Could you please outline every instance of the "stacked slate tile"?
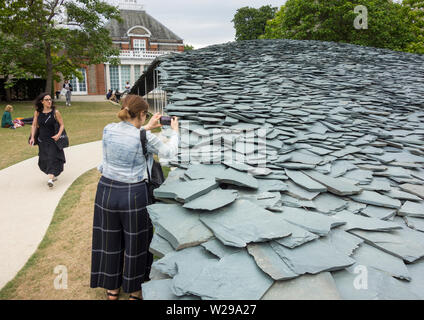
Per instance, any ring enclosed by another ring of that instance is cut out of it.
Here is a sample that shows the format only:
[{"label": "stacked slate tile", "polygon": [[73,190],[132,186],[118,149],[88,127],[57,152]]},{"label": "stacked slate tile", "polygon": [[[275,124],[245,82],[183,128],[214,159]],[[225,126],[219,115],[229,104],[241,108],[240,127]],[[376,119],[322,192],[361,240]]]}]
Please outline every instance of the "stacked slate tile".
[{"label": "stacked slate tile", "polygon": [[314,41],[272,40],[256,40],[223,44],[163,57],[159,59],[160,85],[168,94],[167,114],[180,117],[181,137],[178,156],[169,162],[174,168],[162,186],[154,191],[158,202],[147,207],[156,231],[150,250],[158,257],[152,266],[162,277],[142,284],[144,299],[424,299],[424,56],[346,44]]}]

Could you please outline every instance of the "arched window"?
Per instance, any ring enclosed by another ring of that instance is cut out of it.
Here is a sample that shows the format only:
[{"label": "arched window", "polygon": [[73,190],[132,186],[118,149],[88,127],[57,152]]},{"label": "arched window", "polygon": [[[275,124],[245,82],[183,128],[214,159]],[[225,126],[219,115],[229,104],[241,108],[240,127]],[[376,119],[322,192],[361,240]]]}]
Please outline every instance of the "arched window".
[{"label": "arched window", "polygon": [[151,32],[146,27],[140,26],[133,26],[135,27],[131,27],[127,32],[128,37],[135,36],[141,37],[140,36],[146,37],[150,37],[151,36]]}]

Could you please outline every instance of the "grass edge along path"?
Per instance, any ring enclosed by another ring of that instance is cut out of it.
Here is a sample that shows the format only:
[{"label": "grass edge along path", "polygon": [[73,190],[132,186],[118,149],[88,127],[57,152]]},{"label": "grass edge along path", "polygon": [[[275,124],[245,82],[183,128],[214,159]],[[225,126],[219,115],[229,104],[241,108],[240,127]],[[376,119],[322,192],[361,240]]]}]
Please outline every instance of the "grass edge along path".
[{"label": "grass edge along path", "polygon": [[[51,255],[57,253],[52,252],[52,246],[59,241],[60,230],[64,227],[74,213],[80,209],[81,202],[81,198],[89,186],[93,184],[97,184],[99,174],[96,169],[91,169],[76,179],[64,194],[56,208],[51,222],[44,236],[37,249],[24,266],[17,274],[14,278],[5,285],[0,292],[0,299],[4,300],[15,299],[26,299],[30,300],[35,299],[62,299],[59,291],[65,291],[70,289],[58,290],[54,289],[54,280],[57,276],[54,272],[55,265],[66,265],[66,263],[57,262],[54,266],[50,266],[49,270],[41,266]],[[87,288],[89,285],[89,272],[87,275]],[[93,294],[94,299],[102,297]],[[68,287],[71,280],[68,274]],[[61,249],[66,252],[66,246]],[[92,237],[90,232],[89,238]],[[47,282],[51,285],[48,287]],[[75,299],[79,299],[78,295]]]}]

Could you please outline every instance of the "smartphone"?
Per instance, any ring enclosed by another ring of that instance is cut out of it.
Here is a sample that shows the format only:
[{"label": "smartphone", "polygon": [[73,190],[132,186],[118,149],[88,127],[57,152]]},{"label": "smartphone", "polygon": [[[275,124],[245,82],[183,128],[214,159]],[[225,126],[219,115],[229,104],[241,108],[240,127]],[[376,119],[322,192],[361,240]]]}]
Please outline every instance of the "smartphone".
[{"label": "smartphone", "polygon": [[160,121],[161,124],[164,125],[170,125],[171,123],[171,117],[169,116],[161,116]]}]

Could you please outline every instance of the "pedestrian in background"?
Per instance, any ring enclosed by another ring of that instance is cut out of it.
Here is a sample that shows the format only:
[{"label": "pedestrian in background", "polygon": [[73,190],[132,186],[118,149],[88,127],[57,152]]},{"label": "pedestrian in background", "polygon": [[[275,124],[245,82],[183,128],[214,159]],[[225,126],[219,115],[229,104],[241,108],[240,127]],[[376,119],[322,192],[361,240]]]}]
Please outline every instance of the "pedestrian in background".
[{"label": "pedestrian in background", "polygon": [[66,96],[66,106],[71,106],[71,95],[73,90],[72,86],[69,82],[68,80],[65,80],[63,87],[66,91],[65,98]]},{"label": "pedestrian in background", "polygon": [[[55,107],[52,99],[50,95],[46,93],[43,93],[37,97],[34,103],[36,110],[34,114],[31,131],[31,136],[29,142],[30,145],[34,145],[36,132],[38,129],[38,136],[37,140],[39,148],[39,158],[38,165],[41,171],[48,175],[48,179],[47,183],[50,188],[54,187],[54,183],[63,170],[66,161],[64,151],[59,149],[55,142],[59,139],[63,132],[64,128],[64,123],[61,114]],[[60,124],[59,131],[56,133],[55,125],[56,121]]]}]

